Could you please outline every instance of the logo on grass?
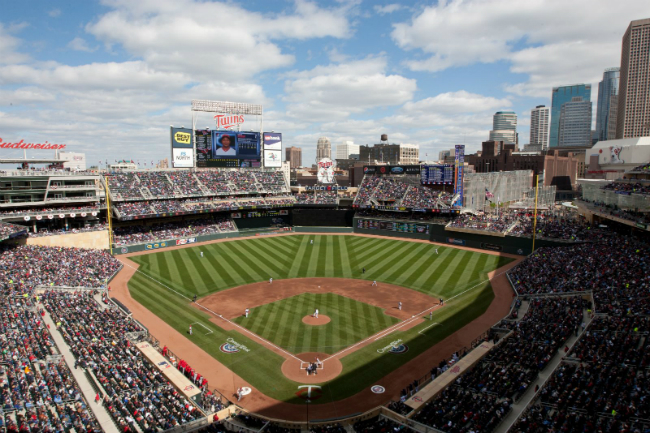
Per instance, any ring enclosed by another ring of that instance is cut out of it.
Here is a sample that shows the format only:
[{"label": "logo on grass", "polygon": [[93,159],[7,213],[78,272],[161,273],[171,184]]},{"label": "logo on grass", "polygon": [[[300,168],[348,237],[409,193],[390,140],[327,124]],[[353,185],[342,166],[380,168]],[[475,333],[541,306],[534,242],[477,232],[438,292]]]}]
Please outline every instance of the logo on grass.
[{"label": "logo on grass", "polygon": [[408,352],[408,346],[402,343],[401,338],[392,342],[386,346],[377,350],[378,353],[387,353],[400,354]]},{"label": "logo on grass", "polygon": [[298,387],[299,391],[296,392],[296,395],[300,398],[306,401],[316,400],[322,397],[322,390],[320,386],[312,385],[303,385]]},{"label": "logo on grass", "polygon": [[228,354],[235,353],[239,352],[239,348],[229,343],[225,343],[221,345],[219,349],[223,352]]},{"label": "logo on grass", "polygon": [[400,345],[390,348],[392,349],[388,352],[390,353],[397,354],[402,354],[408,352],[409,349],[407,345],[403,344],[401,344]]},{"label": "logo on grass", "polygon": [[376,394],[381,394],[385,392],[385,388],[384,387],[379,385],[376,385],[371,387],[371,391]]}]

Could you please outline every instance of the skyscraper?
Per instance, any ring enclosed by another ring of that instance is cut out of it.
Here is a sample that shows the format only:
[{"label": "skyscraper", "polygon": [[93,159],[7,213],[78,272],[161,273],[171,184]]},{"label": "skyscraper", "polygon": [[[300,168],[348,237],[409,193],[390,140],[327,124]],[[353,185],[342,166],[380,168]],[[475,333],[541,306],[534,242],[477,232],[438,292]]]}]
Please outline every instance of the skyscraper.
[{"label": "skyscraper", "polygon": [[592,143],[591,125],[592,113],[592,102],[586,101],[581,97],[577,96],[572,98],[572,100],[563,104],[561,109],[558,135],[559,147],[591,147]]},{"label": "skyscraper", "polygon": [[285,160],[289,162],[291,170],[302,166],[302,152],[301,148],[292,146],[285,148]]},{"label": "skyscraper", "polygon": [[517,143],[517,135],[516,131],[517,125],[517,115],[511,111],[499,111],[494,114],[493,119],[493,128],[489,135],[489,140],[494,141],[503,141],[507,143]]},{"label": "skyscraper", "polygon": [[331,159],[331,140],[327,137],[319,137],[317,144],[317,152],[316,161],[320,161],[321,159],[326,158]]},{"label": "skyscraper", "polygon": [[581,97],[585,101],[591,101],[591,85],[587,84],[579,84],[574,85],[555,87],[552,90],[552,100],[550,126],[549,137],[549,147],[551,148],[559,146],[559,129],[561,109],[563,104],[571,101],[575,97]]},{"label": "skyscraper", "polygon": [[547,150],[549,145],[549,126],[550,108],[543,105],[538,105],[535,109],[531,110],[530,138],[529,142],[531,146],[539,146],[538,149]]},{"label": "skyscraper", "polygon": [[618,102],[618,108],[616,128],[616,139],[631,138],[650,135],[650,19],[634,20],[629,25],[623,37],[620,73],[620,84]]},{"label": "skyscraper", "polygon": [[618,101],[620,72],[620,68],[616,67],[604,70],[603,79],[599,84],[598,91],[597,113],[596,116],[596,137],[598,141],[610,140],[615,138],[616,130],[617,105]]},{"label": "skyscraper", "polygon": [[336,159],[346,159],[350,158],[350,155],[359,155],[359,145],[354,144],[353,141],[345,141],[336,146]]}]

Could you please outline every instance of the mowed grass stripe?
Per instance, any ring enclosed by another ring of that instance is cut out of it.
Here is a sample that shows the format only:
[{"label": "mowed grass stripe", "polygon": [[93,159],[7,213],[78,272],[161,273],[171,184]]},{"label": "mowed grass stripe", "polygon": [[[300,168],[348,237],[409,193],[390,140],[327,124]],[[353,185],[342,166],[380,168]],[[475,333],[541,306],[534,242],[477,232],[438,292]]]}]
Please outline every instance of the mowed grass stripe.
[{"label": "mowed grass stripe", "polygon": [[231,287],[243,284],[246,282],[229,266],[229,260],[234,259],[226,256],[226,251],[221,248],[215,248],[210,250],[209,250],[207,255],[214,272],[218,273],[222,278],[225,287]]},{"label": "mowed grass stripe", "polygon": [[[182,262],[184,269],[188,274],[188,276],[192,282],[193,292],[200,296],[213,291],[213,287],[216,285],[216,281],[212,277],[206,265],[210,263],[204,258],[206,257],[201,258],[199,253],[198,257],[190,259],[190,254],[181,254]],[[178,250],[181,251],[186,251],[189,249]]]},{"label": "mowed grass stripe", "polygon": [[[440,269],[444,270],[454,261],[461,250],[451,249],[449,254],[440,261],[436,261],[433,266],[426,269],[426,271],[419,275],[417,277],[413,283],[413,287],[428,293],[433,290],[431,286],[436,282],[439,274],[436,270]],[[436,293],[441,293],[441,289],[436,289]]]},{"label": "mowed grass stripe", "polygon": [[275,256],[279,258],[286,266],[290,266],[291,262],[288,258],[294,254],[293,249],[295,244],[282,241],[287,238],[279,237],[269,237],[260,242],[259,243],[260,248],[273,257]]},{"label": "mowed grass stripe", "polygon": [[250,258],[244,257],[239,257],[236,253],[233,246],[229,243],[223,243],[222,249],[225,255],[229,258],[228,263],[232,273],[238,276],[238,279],[242,282],[239,284],[248,284],[257,281],[262,281],[264,277],[251,268],[251,262]]},{"label": "mowed grass stripe", "polygon": [[423,256],[429,247],[425,244],[414,244],[410,249],[403,254],[394,262],[392,266],[387,266],[384,271],[377,275],[377,279],[391,281],[398,275],[408,270],[411,266],[413,262],[418,255]]},{"label": "mowed grass stripe", "polygon": [[449,254],[449,250],[445,251],[441,254],[436,254],[433,248],[425,250],[423,254],[412,262],[408,268],[402,272],[395,272],[386,277],[388,279],[394,281],[394,284],[398,285],[402,285],[403,282],[408,280],[413,275],[419,275],[424,272],[438,260],[442,260],[443,256]]},{"label": "mowed grass stripe", "polygon": [[255,251],[269,262],[284,270],[288,270],[291,265],[290,255],[285,250],[281,248],[279,244],[266,242],[260,242],[255,245],[244,242],[242,244],[244,245],[247,251]]},{"label": "mowed grass stripe", "polygon": [[336,269],[340,271],[340,275],[332,275],[337,277],[339,276],[345,278],[352,278],[353,272],[351,268],[349,255],[346,242],[345,237],[341,236],[334,236],[333,254],[337,263]]},{"label": "mowed grass stripe", "polygon": [[306,274],[309,278],[318,275],[317,268],[319,264],[319,260],[320,250],[318,243],[311,244],[310,241],[314,238],[309,235],[306,239],[308,243],[307,248],[307,254],[309,255],[307,265],[307,270]]},{"label": "mowed grass stripe", "polygon": [[[457,255],[454,261],[448,266],[444,270],[437,280],[437,283],[447,287],[453,286],[456,280],[460,275],[456,275],[457,272],[463,272],[463,270],[468,268],[463,268],[459,269],[459,267],[466,265],[466,258],[469,254],[470,258],[472,254],[470,251],[461,250]],[[468,270],[472,272],[473,268]]]},{"label": "mowed grass stripe", "polygon": [[[307,247],[309,243],[306,236],[301,237],[302,240],[298,248],[297,247],[296,255],[291,268],[288,274],[287,278],[295,278],[300,275],[300,271],[302,264],[303,259],[305,258],[306,252]],[[302,276],[306,276],[304,273]]]},{"label": "mowed grass stripe", "polygon": [[372,238],[369,242],[365,244],[361,247],[357,249],[352,250],[351,258],[358,264],[369,259],[369,258],[382,251],[391,249],[395,244],[391,245],[391,241],[387,241],[382,239],[378,239]]},{"label": "mowed grass stripe", "polygon": [[373,261],[372,268],[370,271],[370,275],[366,274],[369,279],[371,275],[373,280],[379,280],[378,276],[385,269],[393,267],[398,258],[405,254],[413,248],[411,244],[404,243],[404,245],[400,245],[395,248],[387,249],[386,252],[380,255]]},{"label": "mowed grass stripe", "polygon": [[238,258],[247,258],[247,268],[250,269],[252,276],[259,281],[269,278],[273,275],[281,275],[282,273],[278,272],[278,268],[272,265],[266,261],[266,257],[264,255],[259,249],[255,250],[251,250],[245,245],[238,243],[234,243],[230,246],[238,253]]},{"label": "mowed grass stripe", "polygon": [[317,260],[316,275],[321,276],[326,276],[326,268],[329,266],[333,266],[333,261],[328,261],[326,257],[327,251],[327,246],[331,241],[331,237],[327,236],[317,236],[314,242],[314,246],[318,248],[318,256],[321,260]]}]

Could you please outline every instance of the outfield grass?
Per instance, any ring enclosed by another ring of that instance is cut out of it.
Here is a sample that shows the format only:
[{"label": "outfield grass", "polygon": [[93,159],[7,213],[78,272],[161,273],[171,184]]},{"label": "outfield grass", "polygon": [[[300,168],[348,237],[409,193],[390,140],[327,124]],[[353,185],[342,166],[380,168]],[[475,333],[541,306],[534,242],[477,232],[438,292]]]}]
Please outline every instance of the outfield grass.
[{"label": "outfield grass", "polygon": [[[232,320],[258,335],[291,353],[318,352],[333,354],[398,322],[398,319],[384,314],[383,309],[342,296],[331,293],[306,293],[251,309],[248,318],[240,317]],[[303,317],[314,312],[316,306],[319,310],[319,314],[328,316],[332,321],[324,325],[317,326],[307,325],[302,322]]]},{"label": "outfield grass", "polygon": [[[225,331],[210,321],[210,316],[191,306],[189,300],[195,294],[200,297],[235,286],[273,279],[313,277],[329,277],[358,278],[395,284],[448,300],[445,307],[434,312],[433,320],[440,324],[420,335],[420,330],[429,325],[427,321],[405,332],[398,331],[342,358],[344,373],[323,387],[325,397],[311,404],[329,403],[352,395],[374,384],[384,376],[457,330],[484,312],[494,297],[487,278],[487,273],[510,262],[508,258],[429,244],[351,236],[296,235],[283,237],[259,238],[226,242],[131,257],[141,268],[129,282],[129,288],[134,298],[181,333],[186,333],[189,323],[200,322],[211,330],[211,334],[196,332],[189,338],[237,374],[243,377],[263,393],[275,399],[303,404],[295,395],[298,384],[285,378],[280,371],[284,359],[237,331]],[[397,337],[409,346],[409,352],[400,355],[381,354],[376,351]],[[232,337],[251,351],[225,355],[218,347]],[[164,336],[157,336],[154,329],[152,333],[164,342]]]}]

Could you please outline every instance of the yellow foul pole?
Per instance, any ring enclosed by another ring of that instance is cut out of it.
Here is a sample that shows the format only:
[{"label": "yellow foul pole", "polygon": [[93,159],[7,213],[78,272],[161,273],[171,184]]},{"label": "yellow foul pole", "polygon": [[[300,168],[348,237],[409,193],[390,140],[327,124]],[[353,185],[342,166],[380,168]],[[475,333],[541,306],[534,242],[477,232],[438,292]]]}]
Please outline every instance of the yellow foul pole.
[{"label": "yellow foul pole", "polygon": [[533,228],[532,252],[536,251],[535,250],[536,229],[537,217],[538,194],[539,175],[537,175],[536,178],[535,199],[534,217]]},{"label": "yellow foul pole", "polygon": [[112,221],[111,211],[110,204],[110,196],[108,183],[106,175],[105,177],[105,195],[107,211],[107,218],[109,226],[108,228],[109,234],[109,244],[110,254],[112,255],[113,234]]}]

